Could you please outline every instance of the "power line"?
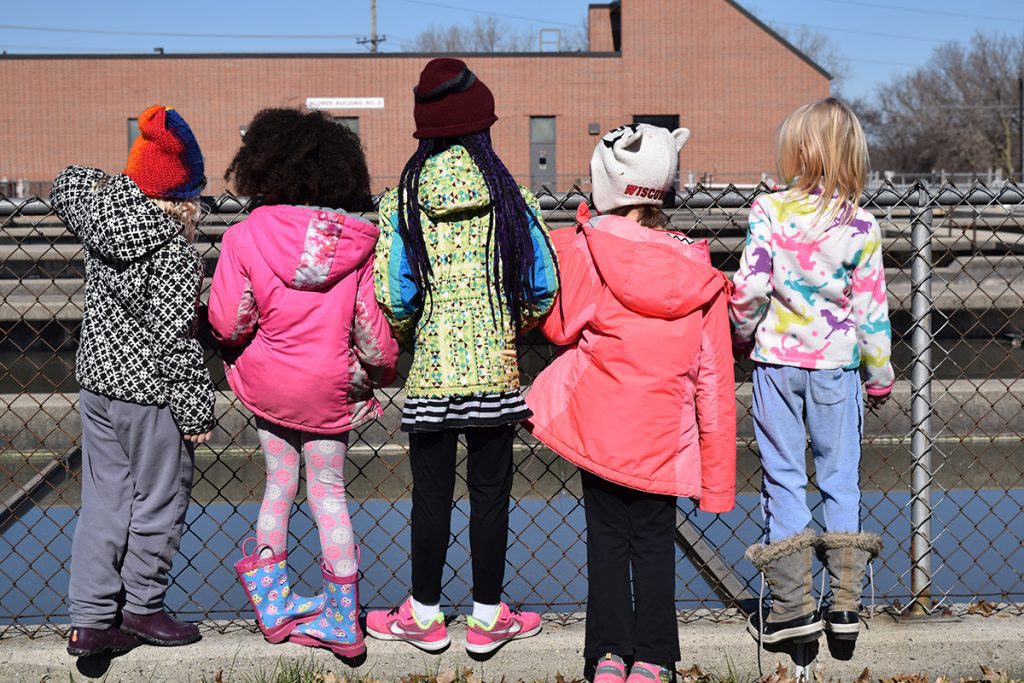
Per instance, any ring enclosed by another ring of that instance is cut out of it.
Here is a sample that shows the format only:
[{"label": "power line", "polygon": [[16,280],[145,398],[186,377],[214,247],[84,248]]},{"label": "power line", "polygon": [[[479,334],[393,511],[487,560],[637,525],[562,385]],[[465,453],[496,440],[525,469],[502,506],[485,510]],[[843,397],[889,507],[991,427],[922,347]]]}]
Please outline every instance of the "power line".
[{"label": "power line", "polygon": [[1024,23],[1024,19],[1020,19],[1004,16],[995,16],[975,15],[944,11],[902,7],[859,0],[824,0],[835,4],[854,5],[882,9],[937,16],[943,16],[981,20],[987,20],[1005,22]]},{"label": "power line", "polygon": [[[956,40],[925,37],[858,30],[846,28],[821,26],[798,23],[774,21],[770,23],[774,25],[813,29],[831,32],[840,32],[844,34],[854,34],[898,39],[924,41],[936,43],[963,42]],[[782,36],[788,40],[790,36]]]},{"label": "power line", "polygon": [[577,24],[571,24],[532,17],[485,11],[478,8],[472,8],[446,4],[424,0],[398,0],[403,3],[437,7],[470,13],[478,15],[483,15],[530,22],[547,25],[562,26],[573,28],[578,28]]},{"label": "power line", "polygon": [[293,35],[273,34],[226,34],[204,33],[154,32],[66,28],[47,27],[16,25],[0,25],[0,29],[45,32],[84,34],[171,37],[202,38],[233,39],[354,39],[360,37],[355,34],[297,34]]}]

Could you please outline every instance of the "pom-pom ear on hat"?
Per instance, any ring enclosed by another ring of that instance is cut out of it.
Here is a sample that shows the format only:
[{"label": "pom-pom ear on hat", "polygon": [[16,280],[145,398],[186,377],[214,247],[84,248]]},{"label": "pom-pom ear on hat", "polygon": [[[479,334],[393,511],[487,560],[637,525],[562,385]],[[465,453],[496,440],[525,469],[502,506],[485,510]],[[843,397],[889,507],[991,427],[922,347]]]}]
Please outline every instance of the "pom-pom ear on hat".
[{"label": "pom-pom ear on hat", "polygon": [[189,126],[175,110],[159,105],[154,105],[142,112],[138,117],[139,136],[132,145],[124,173],[131,178],[148,197],[176,200],[191,199],[198,196],[206,183],[203,157],[197,142]]},{"label": "pom-pom ear on hat", "polygon": [[690,131],[684,127],[673,131],[648,124],[630,124],[609,132],[597,144],[591,161],[592,193],[595,206],[602,214],[619,207],[648,204],[662,206],[667,192],[676,180],[679,153],[690,138]]},{"label": "pom-pom ear on hat", "polygon": [[429,61],[421,73],[419,83],[414,89],[415,100],[414,115],[416,126],[414,137],[418,139],[453,137],[486,130],[496,121],[494,97],[489,89],[467,66],[462,60],[450,58],[438,58]]}]

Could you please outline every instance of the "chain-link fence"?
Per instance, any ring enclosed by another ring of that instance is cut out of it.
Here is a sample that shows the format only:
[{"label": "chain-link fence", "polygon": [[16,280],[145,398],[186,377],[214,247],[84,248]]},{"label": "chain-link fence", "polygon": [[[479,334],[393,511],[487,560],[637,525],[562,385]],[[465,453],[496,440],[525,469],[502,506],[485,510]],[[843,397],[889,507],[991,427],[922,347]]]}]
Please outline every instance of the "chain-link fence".
[{"label": "chain-link fence", "polygon": [[[862,469],[864,528],[883,535],[885,550],[873,567],[876,598],[904,612],[1013,610],[1024,600],[1024,410],[1024,349],[1024,193],[1013,184],[1000,187],[883,188],[866,196],[866,205],[881,221],[894,336],[895,400],[867,414]],[[83,250],[41,199],[0,199],[2,265],[0,283],[0,579],[9,588],[0,604],[0,635],[62,628],[67,621],[66,595],[71,538],[79,498],[79,426],[73,354],[83,310]],[[218,385],[217,428],[212,444],[197,451],[194,496],[167,604],[180,615],[227,620],[250,617],[246,599],[231,570],[241,541],[252,532],[265,478],[252,418],[227,389],[214,343],[204,331],[210,369]],[[505,593],[510,601],[565,616],[579,610],[586,600],[584,526],[578,476],[573,467],[519,432]],[[697,512],[686,499],[679,505],[677,606],[682,618],[723,618],[755,598],[757,576],[742,551],[760,538],[759,467],[750,419],[749,365],[738,366],[739,462],[737,509],[720,517]],[[353,434],[346,475],[353,522],[362,550],[362,598],[371,609],[397,604],[408,591],[408,529],[410,477],[406,460],[407,440],[399,431],[402,379],[380,393],[387,410],[383,419]],[[674,226],[710,243],[714,264],[728,273],[736,269],[745,234],[747,208],[758,191],[694,189],[669,211]],[[468,503],[463,485],[457,491],[443,602],[457,607],[469,604]],[[292,519],[289,560],[303,590],[316,590],[318,537],[302,503]],[[245,217],[245,209],[231,196],[212,200],[197,241],[211,275],[224,229]],[[572,225],[581,193],[540,197],[551,228]],[[534,333],[521,346],[525,384],[549,361],[554,350]]]}]

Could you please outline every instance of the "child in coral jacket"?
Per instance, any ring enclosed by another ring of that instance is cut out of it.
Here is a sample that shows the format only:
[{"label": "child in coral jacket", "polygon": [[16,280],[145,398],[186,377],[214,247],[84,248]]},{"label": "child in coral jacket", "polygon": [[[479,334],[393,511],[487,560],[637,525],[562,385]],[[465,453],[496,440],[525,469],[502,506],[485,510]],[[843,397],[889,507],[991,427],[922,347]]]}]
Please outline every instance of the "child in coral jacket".
[{"label": "child in coral jacket", "polygon": [[[246,220],[226,231],[210,295],[209,316],[215,335],[224,345],[242,348],[226,372],[234,393],[257,417],[258,432],[267,467],[267,484],[258,519],[255,552],[235,565],[265,635],[272,643],[284,640],[329,649],[342,656],[357,656],[366,650],[358,623],[357,556],[345,491],[344,465],[350,432],[382,414],[372,390],[394,380],[398,349],[373,294],[373,256],[378,228],[347,211],[365,208],[370,184],[361,145],[355,134],[318,113],[268,108],[255,116],[227,173],[241,193],[261,202]],[[325,598],[303,599],[291,593],[286,559],[288,522],[299,483],[299,456],[305,459],[308,500],[319,531]]]},{"label": "child in coral jacket", "polygon": [[[863,417],[860,368],[866,370],[866,391],[871,404],[883,404],[893,388],[894,375],[890,362],[890,331],[879,225],[859,204],[868,162],[864,133],[852,110],[831,97],[798,108],[781,126],[778,139],[779,171],[790,189],[756,198],[750,211],[749,230],[731,301],[735,347],[756,363],[753,376],[753,419],[764,475],[762,495],[767,544],[752,547],[747,554],[766,578],[774,602],[763,626],[755,613],[748,630],[766,644],[801,643],[816,640],[825,629],[832,640],[856,640],[858,632],[858,604],[866,565],[881,549],[880,537],[861,531],[859,473]],[[805,455],[808,430],[827,532],[818,538],[809,528],[812,518],[804,495],[807,483]],[[816,549],[829,571],[833,601],[823,620],[812,599],[812,551]]]},{"label": "child in coral jacket", "polygon": [[623,127],[608,133],[597,146],[591,162],[594,206],[604,215],[592,219],[584,204],[580,209],[578,227],[553,232],[563,283],[560,299],[542,322],[542,332],[554,343],[567,348],[536,379],[527,397],[532,433],[547,446],[581,468],[586,521],[589,582],[584,657],[595,668],[595,683],[666,681],[680,656],[674,605],[676,497],[697,498],[701,510],[718,513],[732,510],[735,501],[736,435],[734,379],[726,306],[729,289],[728,278],[711,266],[707,245],[694,243],[669,226],[660,207],[675,178],[679,153],[690,134],[642,124]]}]

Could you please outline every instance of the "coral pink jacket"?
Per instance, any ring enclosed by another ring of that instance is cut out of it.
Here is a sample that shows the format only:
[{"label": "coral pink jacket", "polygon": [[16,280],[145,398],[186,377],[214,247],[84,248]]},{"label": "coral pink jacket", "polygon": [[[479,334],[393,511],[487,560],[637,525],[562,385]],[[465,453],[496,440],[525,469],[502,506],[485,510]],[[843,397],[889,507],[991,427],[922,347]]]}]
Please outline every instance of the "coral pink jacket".
[{"label": "coral pink jacket", "polygon": [[707,244],[686,242],[677,234],[648,229],[629,219],[610,215],[590,219],[584,205],[578,217],[581,226],[551,233],[561,268],[562,289],[551,313],[543,320],[541,330],[553,343],[568,347],[537,377],[526,398],[534,416],[527,425],[539,440],[578,466],[621,485],[648,492],[699,499],[701,510],[726,513],[735,503],[736,439],[735,389],[727,308],[730,286],[726,276],[711,266]]},{"label": "coral pink jacket", "polygon": [[242,347],[235,360],[227,362],[227,379],[236,396],[254,413],[276,424],[312,433],[335,434],[348,431],[382,414],[372,389],[394,381],[398,347],[376,302],[373,287],[373,253],[379,230],[371,224],[343,212],[279,205],[256,208],[248,219],[230,228],[224,236],[209,299],[209,317],[215,335],[224,345]]}]

